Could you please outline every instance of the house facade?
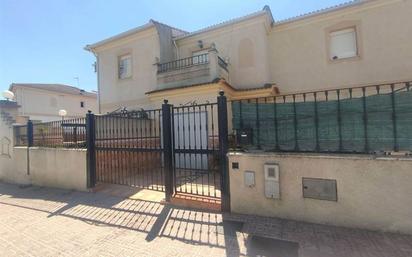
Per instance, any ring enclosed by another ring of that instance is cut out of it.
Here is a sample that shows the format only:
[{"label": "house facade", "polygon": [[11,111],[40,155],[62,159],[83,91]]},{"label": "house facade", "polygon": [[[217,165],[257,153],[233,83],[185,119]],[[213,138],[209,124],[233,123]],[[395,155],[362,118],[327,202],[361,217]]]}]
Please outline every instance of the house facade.
[{"label": "house facade", "polygon": [[14,83],[10,85],[9,90],[15,94],[15,100],[19,106],[17,117],[18,122],[23,123],[29,119],[35,122],[44,122],[58,120],[62,118],[59,114],[59,110],[66,110],[67,114],[64,118],[70,119],[71,118],[84,117],[88,110],[95,112],[97,112],[97,93],[88,92],[72,86],[57,84],[28,84]]},{"label": "house facade", "polygon": [[362,0],[354,1],[285,20],[278,21],[273,17],[269,7],[265,6],[261,11],[192,32],[187,32],[153,20],[144,25],[88,46],[86,50],[90,51],[97,57],[99,100],[99,108],[102,113],[110,112],[122,107],[135,108],[158,108],[164,98],[173,104],[180,105],[196,102],[215,101],[217,92],[223,88],[230,100],[306,91],[337,88],[398,81],[406,81],[412,79],[412,29],[409,24],[412,13],[412,0]]}]

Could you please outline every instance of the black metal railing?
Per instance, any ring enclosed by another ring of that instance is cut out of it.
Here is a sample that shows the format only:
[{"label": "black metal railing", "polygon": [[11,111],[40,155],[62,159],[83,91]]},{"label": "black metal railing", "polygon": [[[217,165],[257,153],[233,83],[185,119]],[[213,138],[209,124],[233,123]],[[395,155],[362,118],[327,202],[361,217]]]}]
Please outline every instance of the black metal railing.
[{"label": "black metal railing", "polygon": [[173,128],[174,177],[175,185],[175,192],[180,193],[193,194],[198,195],[219,198],[221,197],[221,180],[219,152],[218,113],[218,108],[217,103],[209,103],[207,104],[201,104],[173,107]]},{"label": "black metal railing", "polygon": [[138,187],[161,191],[165,191],[164,180],[164,171],[162,161],[163,148],[161,138],[162,133],[161,118],[161,109],[154,109],[156,110],[122,111],[105,115],[94,115],[95,135],[94,140],[95,144],[96,166],[96,182],[118,184]]},{"label": "black metal railing", "polygon": [[194,56],[176,60],[169,62],[158,64],[158,73],[162,73],[170,71],[182,69],[187,68],[193,66],[205,64],[209,63],[209,57],[208,52],[204,54],[196,55]]},{"label": "black metal railing", "polygon": [[236,136],[236,144],[245,149],[259,149],[269,151],[307,152],[367,153],[399,151],[412,151],[412,99],[411,82],[398,83],[310,92],[232,101],[233,125]]},{"label": "black metal railing", "polygon": [[86,148],[86,122],[85,118],[76,118],[72,119],[55,121],[38,123],[32,123],[30,120],[27,125],[19,125],[14,127],[15,146],[26,146],[49,147],[55,148],[59,147],[66,148]]},{"label": "black metal railing", "polygon": [[222,58],[218,56],[218,65],[226,71],[228,72],[228,65]]},{"label": "black metal railing", "polygon": [[91,113],[87,115],[87,131],[88,135],[87,146],[88,186],[92,187],[98,182],[120,184],[164,191],[166,200],[170,201],[172,196],[179,194],[207,196],[215,199],[216,203],[221,202],[222,210],[229,211],[229,189],[226,158],[228,146],[227,103],[222,91],[216,103],[174,107],[165,100],[162,109],[133,111],[119,111],[105,115],[95,115]]}]

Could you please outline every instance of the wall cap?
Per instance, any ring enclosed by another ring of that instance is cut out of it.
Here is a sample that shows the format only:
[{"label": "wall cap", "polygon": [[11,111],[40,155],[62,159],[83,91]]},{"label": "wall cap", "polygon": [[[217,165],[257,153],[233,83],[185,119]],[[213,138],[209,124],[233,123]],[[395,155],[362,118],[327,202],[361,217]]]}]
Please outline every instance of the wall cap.
[{"label": "wall cap", "polygon": [[[64,151],[74,151],[85,152],[88,150],[85,148],[64,148],[44,147],[30,147],[30,150],[47,150]],[[27,149],[27,146],[16,146],[12,147],[15,149]]]},{"label": "wall cap", "polygon": [[412,156],[399,156],[395,157],[391,156],[382,156],[362,154],[337,154],[333,153],[329,154],[321,153],[279,153],[257,152],[230,152],[226,155],[229,157],[238,157],[242,156],[249,157],[247,156],[254,157],[272,157],[285,158],[289,157],[302,158],[313,158],[336,159],[359,160],[372,160],[393,161],[412,161]]}]

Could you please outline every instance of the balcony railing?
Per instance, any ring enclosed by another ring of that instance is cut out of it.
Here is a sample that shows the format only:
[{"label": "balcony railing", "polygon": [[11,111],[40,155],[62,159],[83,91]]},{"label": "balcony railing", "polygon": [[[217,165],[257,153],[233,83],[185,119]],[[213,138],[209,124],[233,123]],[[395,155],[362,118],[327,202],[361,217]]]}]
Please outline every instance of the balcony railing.
[{"label": "balcony railing", "polygon": [[208,53],[204,54],[203,54],[185,58],[169,62],[158,64],[158,73],[162,73],[171,71],[176,70],[178,70],[198,65],[206,64],[209,63],[209,58]]},{"label": "balcony railing", "polygon": [[220,57],[218,57],[218,65],[222,68],[228,72],[228,64]]}]

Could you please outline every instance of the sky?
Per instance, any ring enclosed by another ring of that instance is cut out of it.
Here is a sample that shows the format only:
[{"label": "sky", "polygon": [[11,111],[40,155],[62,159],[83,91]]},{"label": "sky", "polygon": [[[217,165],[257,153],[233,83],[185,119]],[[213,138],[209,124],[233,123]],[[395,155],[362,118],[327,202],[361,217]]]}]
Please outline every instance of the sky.
[{"label": "sky", "polygon": [[193,31],[230,19],[246,15],[260,10],[266,5],[270,6],[275,20],[280,20],[319,9],[345,2],[345,0],[219,0],[197,1],[163,0],[0,0],[0,92],[6,91],[11,83],[58,83],[76,86],[86,90],[96,90],[97,86],[96,74],[92,66],[95,60],[93,54],[84,50],[84,46],[101,40],[144,24],[153,19],[187,31]]}]

